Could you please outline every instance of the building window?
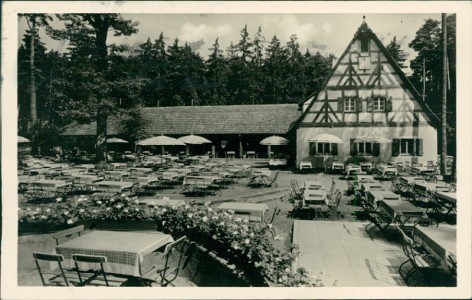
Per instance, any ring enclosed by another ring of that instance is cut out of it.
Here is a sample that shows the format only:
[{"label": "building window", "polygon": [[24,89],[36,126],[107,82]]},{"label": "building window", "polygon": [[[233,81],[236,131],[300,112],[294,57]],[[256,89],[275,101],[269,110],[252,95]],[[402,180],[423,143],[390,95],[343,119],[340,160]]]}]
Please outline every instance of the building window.
[{"label": "building window", "polygon": [[394,156],[403,155],[419,156],[423,155],[423,150],[422,139],[414,138],[403,138],[399,139],[395,139],[393,140],[392,149],[392,153]]},{"label": "building window", "polygon": [[373,98],[373,110],[376,111],[385,111],[385,97],[378,96]]},{"label": "building window", "polygon": [[369,50],[369,38],[367,37],[363,37],[359,40],[361,40],[361,52],[368,52]]},{"label": "building window", "polygon": [[309,154],[312,156],[318,154],[337,155],[338,153],[337,144],[333,143],[326,143],[310,142],[309,145]]},{"label": "building window", "polygon": [[344,111],[347,112],[354,112],[356,111],[355,106],[356,108],[356,103],[355,98],[348,98],[344,99]]}]

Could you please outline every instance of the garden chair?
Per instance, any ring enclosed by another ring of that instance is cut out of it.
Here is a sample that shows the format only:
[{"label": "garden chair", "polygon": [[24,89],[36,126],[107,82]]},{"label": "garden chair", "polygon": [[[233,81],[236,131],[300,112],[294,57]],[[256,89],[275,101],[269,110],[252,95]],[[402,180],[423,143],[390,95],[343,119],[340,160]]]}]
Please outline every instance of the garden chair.
[{"label": "garden chair", "polygon": [[[107,257],[103,256],[88,255],[82,254],[73,254],[72,257],[74,261],[75,267],[79,281],[78,286],[97,286],[118,287],[123,285],[127,281],[127,277],[119,277],[105,272],[104,266],[107,262]],[[79,267],[79,263],[95,264],[100,266],[98,268],[92,269],[84,270]]]},{"label": "garden chair", "polygon": [[273,185],[276,187],[277,187],[277,185],[276,181],[278,177],[279,173],[279,171],[277,171],[273,177],[268,179],[268,180],[269,181],[265,182],[265,186],[270,187]]},{"label": "garden chair", "polygon": [[53,239],[55,239],[56,243],[56,245],[59,245],[59,239],[64,238],[68,238],[72,236],[74,234],[78,234],[79,238],[84,229],[84,225],[80,225],[72,228],[66,229],[52,234]]},{"label": "garden chair", "polygon": [[158,265],[152,266],[149,270],[145,271],[142,277],[143,283],[147,286],[153,286],[153,284],[159,283],[161,287],[165,287],[171,284],[177,278],[187,251],[188,241],[184,235],[182,237],[171,243],[166,246],[164,251],[163,258],[163,265]]},{"label": "garden chair", "polygon": [[[72,281],[77,278],[74,272],[64,269],[63,265],[64,257],[61,255],[33,252],[33,255],[37,269],[39,273],[43,286],[70,286],[71,284],[75,285],[77,283]],[[41,262],[47,262],[52,265],[53,263],[57,263],[57,267],[53,269],[49,272],[45,272],[41,266]],[[46,279],[44,275],[49,275],[50,277]]]},{"label": "garden chair", "polygon": [[333,177],[331,187],[329,193],[329,194],[333,194],[333,191],[334,193],[336,187],[336,183]]},{"label": "garden chair", "polygon": [[341,193],[338,188],[334,193],[330,200],[328,205],[328,209],[327,213],[329,217],[333,216],[334,215],[338,219],[340,218],[340,214],[338,210],[338,207],[340,203],[342,194]]},{"label": "garden chair", "polygon": [[391,223],[391,218],[386,215],[382,212],[377,210],[368,210],[368,214],[370,221],[370,223],[366,225],[365,230],[368,234],[371,239],[373,240],[375,232],[376,233],[381,232],[385,232],[388,227]]},{"label": "garden chair", "polygon": [[[426,280],[432,279],[430,276],[433,271],[438,269],[439,264],[430,254],[426,253],[422,247],[421,247],[411,238],[396,224],[396,227],[402,238],[402,248],[404,252],[408,259],[400,265],[399,269],[399,273],[404,280],[407,285],[409,285],[408,280],[410,279],[411,275],[417,272],[421,273]],[[411,269],[404,274],[402,274],[402,268],[409,262],[411,265]]]}]

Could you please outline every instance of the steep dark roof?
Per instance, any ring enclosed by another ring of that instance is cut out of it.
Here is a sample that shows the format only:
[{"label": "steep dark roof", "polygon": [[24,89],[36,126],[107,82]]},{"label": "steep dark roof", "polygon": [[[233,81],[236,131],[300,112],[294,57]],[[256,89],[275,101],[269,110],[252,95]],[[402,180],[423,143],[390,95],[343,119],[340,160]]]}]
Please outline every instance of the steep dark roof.
[{"label": "steep dark roof", "polygon": [[[159,135],[157,134],[183,135],[192,133],[197,134],[286,134],[291,125],[300,115],[297,104],[279,104],[275,105],[240,105],[218,106],[197,106],[175,107],[143,108],[143,116],[151,122],[148,129],[150,134]],[[75,122],[65,126],[62,135],[96,135],[96,123],[84,124],[78,124]],[[119,135],[121,131],[121,120],[116,118],[109,118],[108,123],[108,135]]]}]

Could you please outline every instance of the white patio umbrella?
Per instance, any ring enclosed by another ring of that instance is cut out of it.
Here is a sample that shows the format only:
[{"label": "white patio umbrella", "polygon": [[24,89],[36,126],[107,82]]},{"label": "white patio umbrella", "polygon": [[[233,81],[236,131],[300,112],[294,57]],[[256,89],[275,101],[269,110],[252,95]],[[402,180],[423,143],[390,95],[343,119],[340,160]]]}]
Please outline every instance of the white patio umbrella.
[{"label": "white patio umbrella", "polygon": [[30,140],[26,138],[21,136],[17,136],[18,140],[17,143],[27,143],[31,142]]},{"label": "white patio umbrella", "polygon": [[175,145],[180,146],[185,146],[186,144],[174,138],[162,135],[158,136],[155,136],[141,141],[136,144],[139,146],[161,146],[161,153],[164,154],[164,146],[171,146]]},{"label": "white patio umbrella", "polygon": [[260,142],[261,145],[267,145],[268,147],[268,154],[269,160],[271,157],[271,146],[274,145],[287,145],[289,142],[289,140],[279,136],[273,135],[273,136],[265,138],[261,141]]},{"label": "white patio umbrella", "polygon": [[129,143],[129,142],[123,139],[118,138],[114,137],[115,138],[108,138],[107,141],[108,144],[122,144]]},{"label": "white patio umbrella", "polygon": [[178,140],[186,144],[191,144],[191,145],[195,144],[199,144],[212,143],[211,141],[203,137],[196,135],[191,134],[186,136],[180,137],[176,140]]},{"label": "white patio umbrella", "polygon": [[338,137],[334,135],[324,133],[308,139],[308,141],[312,142],[325,143],[343,143],[343,141]]},{"label": "white patio umbrella", "polygon": [[186,147],[186,153],[187,155],[191,152],[190,149],[189,145],[198,145],[212,143],[211,141],[203,137],[197,135],[193,135],[193,132],[192,134],[178,138],[178,140],[187,144]]},{"label": "white patio umbrella", "polygon": [[279,136],[273,135],[273,136],[265,138],[259,143],[262,145],[269,145],[267,146],[276,145],[287,145],[289,142],[289,140],[285,138]]}]

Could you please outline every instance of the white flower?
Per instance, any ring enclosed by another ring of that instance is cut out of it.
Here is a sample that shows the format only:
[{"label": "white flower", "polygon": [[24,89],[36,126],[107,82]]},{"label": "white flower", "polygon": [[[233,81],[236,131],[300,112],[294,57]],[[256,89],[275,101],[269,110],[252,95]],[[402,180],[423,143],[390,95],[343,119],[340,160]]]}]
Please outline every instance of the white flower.
[{"label": "white flower", "polygon": [[234,231],[233,234],[234,235],[236,235],[240,233],[238,231]]},{"label": "white flower", "polygon": [[249,236],[252,237],[254,237],[254,233],[252,232],[250,232]]},{"label": "white flower", "polygon": [[164,213],[168,210],[165,208],[163,208],[162,211]]},{"label": "white flower", "polygon": [[122,192],[121,197],[125,197],[127,196],[123,193]]},{"label": "white flower", "polygon": [[290,268],[286,268],[285,271],[287,273],[291,273],[291,272]]},{"label": "white flower", "polygon": [[137,200],[134,201],[136,202],[134,203],[139,204],[139,201]]},{"label": "white flower", "polygon": [[185,209],[190,209],[190,205],[186,204],[188,205],[185,205]]},{"label": "white flower", "polygon": [[212,219],[213,220],[218,220],[218,217],[217,216],[213,216]]},{"label": "white flower", "polygon": [[249,244],[250,243],[250,239],[245,239],[245,244]]},{"label": "white flower", "polygon": [[79,212],[82,213],[86,211],[84,209],[80,209]]},{"label": "white flower", "polygon": [[31,220],[34,220],[35,218],[35,216],[31,216]]},{"label": "white flower", "polygon": [[92,213],[96,213],[97,212],[94,208],[92,211]]},{"label": "white flower", "polygon": [[208,217],[204,216],[202,219],[203,222],[207,222],[208,221]]},{"label": "white flower", "polygon": [[64,213],[63,214],[67,216],[68,214],[69,216],[69,212],[68,211],[64,211]]},{"label": "white flower", "polygon": [[125,200],[129,201],[131,199],[129,197],[125,197]]},{"label": "white flower", "polygon": [[123,211],[123,212],[127,213],[129,211],[126,207]]},{"label": "white flower", "polygon": [[208,211],[211,212],[214,210],[210,207],[208,207]]},{"label": "white flower", "polygon": [[136,212],[137,211],[141,210],[139,208],[135,208]]},{"label": "white flower", "polygon": [[61,202],[62,200],[61,196],[60,198],[59,196],[57,199],[56,197],[56,202]]},{"label": "white flower", "polygon": [[34,209],[39,212],[40,211],[42,210],[39,208]]},{"label": "white flower", "polygon": [[239,218],[236,218],[235,221],[237,222],[239,222],[243,219]]},{"label": "white flower", "polygon": [[114,198],[109,198],[111,199],[108,201],[113,202],[116,200]]},{"label": "white flower", "polygon": [[41,219],[47,219],[47,216],[43,215],[42,214]]},{"label": "white flower", "polygon": [[248,219],[244,219],[243,221],[244,223],[248,223],[250,221]]},{"label": "white flower", "polygon": [[218,238],[216,237],[218,236],[214,235],[211,237],[216,240]]},{"label": "white flower", "polygon": [[106,208],[107,212],[108,211],[112,209],[109,207]]},{"label": "white flower", "polygon": [[49,209],[48,207],[45,211],[48,213],[51,211],[50,207]]},{"label": "white flower", "polygon": [[123,205],[116,205],[116,208],[120,209],[122,206]]},{"label": "white flower", "polygon": [[224,222],[220,222],[219,224],[220,226],[224,226],[226,224]]},{"label": "white flower", "polygon": [[67,224],[73,224],[73,220],[72,219],[68,219],[67,222]]},{"label": "white flower", "polygon": [[190,212],[187,216],[188,218],[192,218],[193,216],[192,212],[191,214]]},{"label": "white flower", "polygon": [[97,200],[97,204],[100,204],[98,205],[102,204],[102,201],[99,200],[98,202]]}]

